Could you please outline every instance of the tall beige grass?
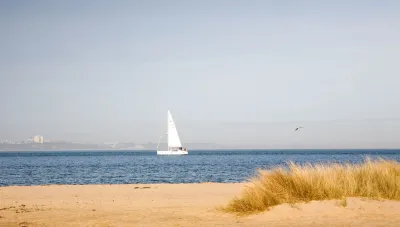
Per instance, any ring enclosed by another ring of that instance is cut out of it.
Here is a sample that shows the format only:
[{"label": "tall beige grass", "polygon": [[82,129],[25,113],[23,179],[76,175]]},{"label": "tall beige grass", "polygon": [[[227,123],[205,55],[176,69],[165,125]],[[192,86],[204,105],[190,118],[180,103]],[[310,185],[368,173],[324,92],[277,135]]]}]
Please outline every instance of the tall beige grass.
[{"label": "tall beige grass", "polygon": [[241,197],[233,199],[227,206],[223,208],[225,211],[232,212],[239,214],[248,214],[263,211],[273,206],[284,203],[290,203],[305,202],[317,200],[342,199],[348,197],[365,197],[375,199],[381,199],[400,200],[400,163],[395,161],[380,159],[373,161],[367,157],[364,162],[360,164],[333,164],[299,165],[292,162],[289,163],[288,169],[278,168],[268,171],[260,170],[258,174],[252,181],[252,186],[245,189]]}]

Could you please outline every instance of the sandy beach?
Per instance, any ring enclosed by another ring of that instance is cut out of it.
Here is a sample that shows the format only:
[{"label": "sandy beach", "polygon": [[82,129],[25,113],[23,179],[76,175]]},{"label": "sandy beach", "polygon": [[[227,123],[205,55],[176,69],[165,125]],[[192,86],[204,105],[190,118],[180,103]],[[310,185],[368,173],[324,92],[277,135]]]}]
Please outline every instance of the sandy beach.
[{"label": "sandy beach", "polygon": [[246,185],[242,183],[231,184],[207,183],[199,184],[154,184],[132,185],[62,185],[40,186],[20,186],[0,187],[0,226],[141,226],[400,226],[400,201],[380,201],[358,198],[348,198],[344,207],[342,201],[315,201],[305,204],[297,204],[293,205],[285,204],[274,207],[270,210],[262,213],[248,216],[240,217],[220,211],[217,207],[225,205],[235,196],[239,196],[241,192]]}]

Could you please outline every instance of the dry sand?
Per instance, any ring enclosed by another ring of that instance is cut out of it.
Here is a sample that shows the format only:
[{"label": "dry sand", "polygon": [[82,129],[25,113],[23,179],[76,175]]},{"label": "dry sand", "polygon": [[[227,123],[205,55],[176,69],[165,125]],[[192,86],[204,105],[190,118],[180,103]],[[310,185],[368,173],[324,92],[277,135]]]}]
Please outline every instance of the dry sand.
[{"label": "dry sand", "polygon": [[0,226],[145,226],[400,226],[400,201],[378,201],[356,198],[347,198],[347,207],[342,207],[343,201],[315,201],[305,204],[290,205],[286,204],[280,205],[260,214],[240,217],[222,212],[216,209],[219,205],[225,205],[235,196],[239,195],[245,184],[231,184],[204,183],[200,184],[163,184],[141,185],[83,185],[22,186],[0,187]]}]

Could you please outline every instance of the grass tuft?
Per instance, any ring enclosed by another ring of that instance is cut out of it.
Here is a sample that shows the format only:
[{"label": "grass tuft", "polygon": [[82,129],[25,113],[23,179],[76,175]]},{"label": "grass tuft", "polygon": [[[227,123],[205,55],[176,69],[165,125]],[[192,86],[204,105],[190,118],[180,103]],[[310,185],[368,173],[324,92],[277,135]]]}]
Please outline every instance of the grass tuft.
[{"label": "grass tuft", "polygon": [[347,200],[347,198],[343,198],[341,201],[341,204],[340,205],[344,207],[346,207],[348,205]]},{"label": "grass tuft", "polygon": [[372,199],[379,199],[400,200],[400,163],[390,160],[379,159],[373,161],[367,157],[364,162],[360,164],[310,164],[300,165],[290,162],[287,169],[283,168],[278,168],[270,170],[259,170],[258,174],[255,178],[251,180],[252,186],[246,188],[243,192],[240,198],[236,197],[222,210],[242,215],[260,212],[267,210],[271,207],[284,203],[294,204],[300,202],[308,202],[314,200],[323,200],[342,199],[343,206],[347,206],[347,197],[364,197]]}]

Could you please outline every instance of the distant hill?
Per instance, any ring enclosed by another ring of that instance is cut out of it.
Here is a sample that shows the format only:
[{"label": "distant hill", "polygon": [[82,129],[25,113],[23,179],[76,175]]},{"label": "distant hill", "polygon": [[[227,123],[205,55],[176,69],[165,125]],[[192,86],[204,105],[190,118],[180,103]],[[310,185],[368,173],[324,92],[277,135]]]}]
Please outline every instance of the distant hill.
[{"label": "distant hill", "polygon": [[[37,144],[0,144],[0,151],[45,151],[68,150],[157,150],[157,143],[138,144],[132,143],[126,143],[104,144],[87,144],[83,143],[61,142],[47,142],[49,143]],[[190,149],[218,149],[223,148],[222,146],[212,143],[188,143],[183,145]],[[160,144],[160,149],[166,148],[167,144],[165,143]]]},{"label": "distant hill", "polygon": [[[223,146],[213,143],[187,143],[183,144],[183,146],[189,149],[222,149],[223,147]],[[156,150],[157,148],[157,143],[149,143],[143,145],[146,150]],[[159,149],[167,149],[167,143],[160,143]]]}]

